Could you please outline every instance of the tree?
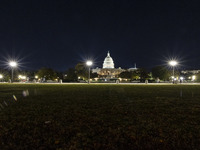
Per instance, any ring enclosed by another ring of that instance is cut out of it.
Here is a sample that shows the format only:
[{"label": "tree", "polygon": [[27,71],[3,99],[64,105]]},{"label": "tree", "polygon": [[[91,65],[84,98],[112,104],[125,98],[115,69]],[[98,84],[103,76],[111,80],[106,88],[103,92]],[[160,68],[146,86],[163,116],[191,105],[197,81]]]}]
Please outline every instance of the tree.
[{"label": "tree", "polygon": [[57,78],[57,74],[56,73],[53,69],[49,68],[41,68],[37,73],[38,77],[41,78],[45,78],[47,80],[55,80]]},{"label": "tree", "polygon": [[140,74],[139,70],[134,70],[136,71],[131,71],[131,80],[138,80],[140,78]]},{"label": "tree", "polygon": [[97,75],[99,74],[90,72],[90,77],[93,78],[97,78],[99,76]]},{"label": "tree", "polygon": [[141,68],[137,70],[139,71],[138,72],[140,76],[140,80],[146,80],[150,78],[149,74],[146,69],[142,68]]},{"label": "tree", "polygon": [[64,80],[68,82],[72,82],[77,81],[77,77],[78,79],[76,72],[77,71],[73,68],[69,68],[66,72],[66,77],[65,75]]},{"label": "tree", "polygon": [[120,79],[121,78],[131,79],[132,75],[132,73],[128,71],[124,71],[123,73],[122,71],[119,75]]},{"label": "tree", "polygon": [[76,72],[77,76],[81,77],[82,78],[88,78],[88,69],[85,65],[84,63],[78,63],[75,67]]},{"label": "tree", "polygon": [[200,82],[200,73],[198,73],[194,76],[196,76],[196,81],[199,82]]},{"label": "tree", "polygon": [[60,72],[56,71],[57,76],[58,78],[63,80],[64,79],[63,74],[63,72],[58,71]]},{"label": "tree", "polygon": [[11,76],[9,70],[3,69],[0,68],[0,74],[4,77],[0,80],[3,81],[4,81],[8,82],[9,80],[10,78],[11,80]]},{"label": "tree", "polygon": [[170,71],[163,66],[157,66],[153,68],[152,69],[152,74],[153,78],[156,78],[154,79],[159,78],[161,80],[169,80],[170,75]]}]

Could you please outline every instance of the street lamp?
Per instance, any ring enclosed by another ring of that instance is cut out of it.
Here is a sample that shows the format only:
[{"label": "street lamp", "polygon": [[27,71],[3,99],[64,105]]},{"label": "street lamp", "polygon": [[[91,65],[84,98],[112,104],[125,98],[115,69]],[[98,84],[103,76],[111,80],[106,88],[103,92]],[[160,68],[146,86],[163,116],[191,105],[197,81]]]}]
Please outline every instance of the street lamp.
[{"label": "street lamp", "polygon": [[88,85],[90,82],[90,66],[94,63],[91,61],[87,61],[86,64],[87,65],[89,69],[88,78]]},{"label": "street lamp", "polygon": [[174,82],[174,77],[175,79],[174,74],[174,67],[178,64],[177,61],[173,60],[171,61],[169,61],[169,65],[173,67],[173,84]]},{"label": "street lamp", "polygon": [[3,75],[1,73],[0,75],[0,80],[4,79],[3,78]]},{"label": "street lamp", "polygon": [[10,68],[11,66],[12,74],[12,78],[11,82],[13,82],[13,76],[14,68],[17,67],[17,62],[13,61],[11,61],[10,63],[9,61]]},{"label": "street lamp", "polygon": [[2,73],[1,75],[0,73],[0,79],[4,78],[3,77]]}]

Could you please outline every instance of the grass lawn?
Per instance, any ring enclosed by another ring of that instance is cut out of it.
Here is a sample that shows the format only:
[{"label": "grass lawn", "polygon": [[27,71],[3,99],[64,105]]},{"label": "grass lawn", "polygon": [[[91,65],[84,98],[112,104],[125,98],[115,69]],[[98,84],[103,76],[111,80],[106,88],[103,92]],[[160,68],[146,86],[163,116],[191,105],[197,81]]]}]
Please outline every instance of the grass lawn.
[{"label": "grass lawn", "polygon": [[[92,85],[82,84],[76,85],[28,84],[0,84],[0,149],[93,149],[104,149],[111,150],[120,149],[124,150],[133,149],[199,149],[200,145],[200,85],[119,85],[115,84],[109,85]],[[18,99],[14,99],[13,94]]]}]

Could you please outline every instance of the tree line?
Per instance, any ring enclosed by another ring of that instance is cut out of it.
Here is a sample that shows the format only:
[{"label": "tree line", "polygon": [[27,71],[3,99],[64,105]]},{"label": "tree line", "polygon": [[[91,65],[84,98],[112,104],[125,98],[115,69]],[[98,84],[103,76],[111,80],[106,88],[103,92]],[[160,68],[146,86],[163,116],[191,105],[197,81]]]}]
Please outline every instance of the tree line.
[{"label": "tree line", "polygon": [[[46,68],[44,67],[36,71],[27,71],[17,70],[17,68],[14,72],[14,80],[17,81],[19,80],[18,77],[19,74],[29,77],[29,80],[32,80],[36,78],[41,79],[56,81],[62,80],[65,82],[76,82],[79,80],[87,80],[89,72],[88,71],[88,67],[84,64],[86,63],[78,63],[74,68],[70,68],[63,72],[59,72],[54,70],[50,68]],[[164,66],[157,66],[153,68],[152,68],[150,72],[143,68],[140,68],[136,70],[130,71],[127,70],[119,74],[118,78],[122,78],[130,80],[138,80],[142,81],[147,80],[156,80],[169,81],[171,76],[172,76],[172,69],[168,68]],[[11,77],[11,71],[6,69],[0,69],[0,74],[4,75],[3,76],[2,81],[8,81]],[[97,78],[99,74],[90,72],[90,77],[93,78]],[[196,81],[200,81],[200,73],[196,75]],[[175,76],[181,76],[180,72],[176,70],[175,72]],[[186,77],[193,75],[191,74],[187,74]]]}]

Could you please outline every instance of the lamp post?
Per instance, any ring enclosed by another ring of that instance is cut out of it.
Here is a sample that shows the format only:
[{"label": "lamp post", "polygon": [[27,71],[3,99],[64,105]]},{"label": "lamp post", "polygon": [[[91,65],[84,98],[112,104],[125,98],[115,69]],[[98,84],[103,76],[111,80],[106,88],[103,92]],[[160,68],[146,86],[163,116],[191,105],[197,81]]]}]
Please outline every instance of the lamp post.
[{"label": "lamp post", "polygon": [[11,76],[11,82],[13,82],[13,76],[14,68],[17,67],[17,62],[13,61],[12,61],[10,62],[9,63],[10,66],[11,68],[12,73],[11,71],[12,78]]},{"label": "lamp post", "polygon": [[171,61],[169,61],[169,65],[172,66],[173,70],[173,84],[174,82],[174,67],[178,64],[177,61],[173,60]]},{"label": "lamp post", "polygon": [[0,79],[2,82],[3,77],[2,73],[1,75],[0,73]]},{"label": "lamp post", "polygon": [[91,61],[87,61],[86,64],[87,65],[89,69],[87,70],[89,70],[88,77],[88,84],[90,84],[90,66],[94,63]]}]

